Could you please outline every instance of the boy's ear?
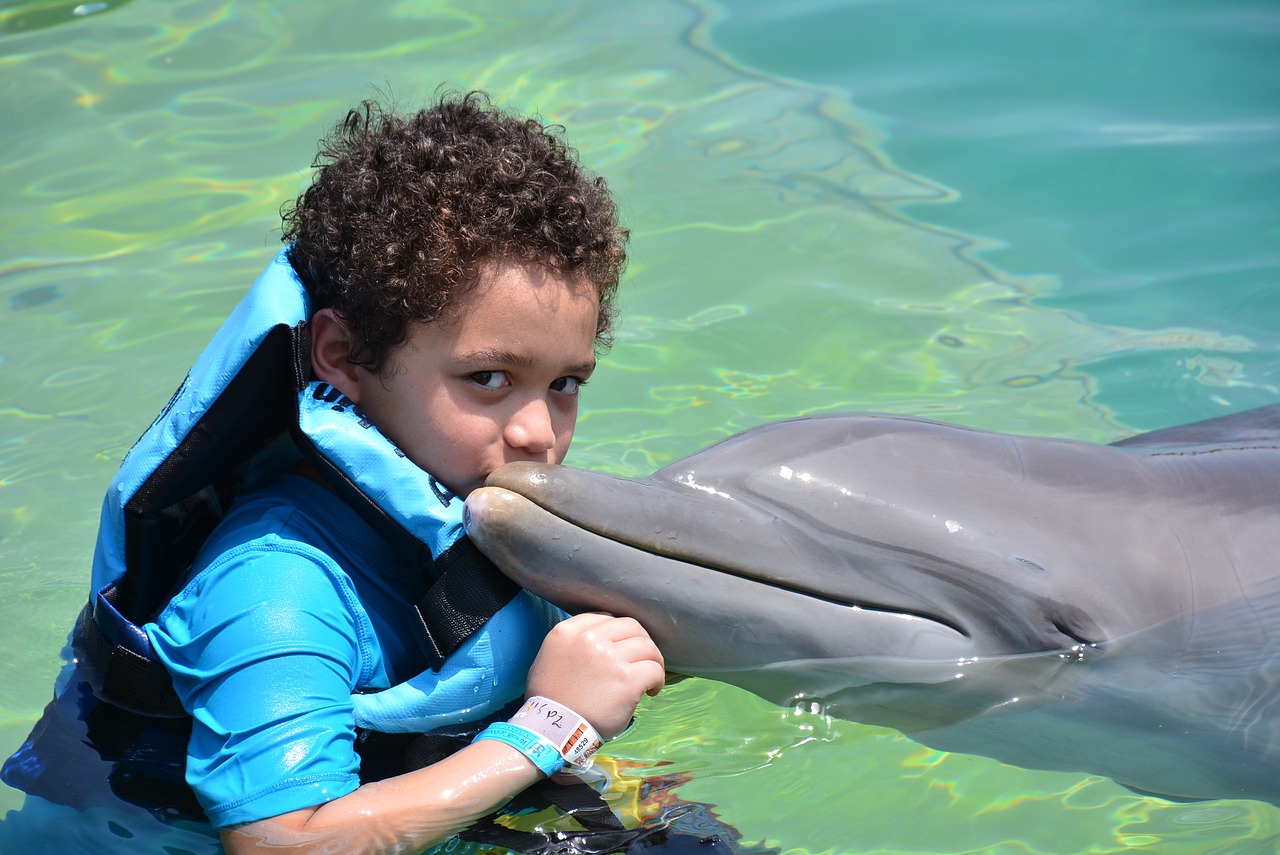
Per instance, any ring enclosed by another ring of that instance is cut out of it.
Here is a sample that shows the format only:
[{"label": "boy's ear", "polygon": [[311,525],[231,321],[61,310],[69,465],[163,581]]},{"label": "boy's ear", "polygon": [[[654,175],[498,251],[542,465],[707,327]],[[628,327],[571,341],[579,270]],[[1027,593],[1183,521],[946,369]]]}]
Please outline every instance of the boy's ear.
[{"label": "boy's ear", "polygon": [[333,309],[325,308],[315,312],[310,321],[312,371],[315,377],[335,387],[355,403],[359,404],[360,379],[359,374],[364,368],[349,361],[349,357],[353,349],[353,340],[346,323]]}]

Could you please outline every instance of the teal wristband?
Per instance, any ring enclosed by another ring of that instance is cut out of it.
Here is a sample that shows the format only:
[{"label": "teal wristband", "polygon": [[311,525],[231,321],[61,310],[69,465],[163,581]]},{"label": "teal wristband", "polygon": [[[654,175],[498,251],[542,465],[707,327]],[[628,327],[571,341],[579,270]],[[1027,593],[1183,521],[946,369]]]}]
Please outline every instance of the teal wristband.
[{"label": "teal wristband", "polygon": [[546,738],[523,727],[505,722],[497,722],[490,725],[473,739],[474,742],[486,739],[502,742],[515,748],[527,757],[542,772],[549,777],[562,770],[566,763],[564,758],[553,744]]}]

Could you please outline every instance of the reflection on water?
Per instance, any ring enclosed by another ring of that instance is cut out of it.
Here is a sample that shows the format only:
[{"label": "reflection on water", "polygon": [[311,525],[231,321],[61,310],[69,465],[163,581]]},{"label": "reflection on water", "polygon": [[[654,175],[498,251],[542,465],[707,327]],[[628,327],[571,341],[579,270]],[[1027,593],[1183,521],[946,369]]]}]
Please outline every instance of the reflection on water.
[{"label": "reflection on water", "polygon": [[[1171,400],[1239,407],[1275,396],[1255,366],[1275,345],[1249,329],[1197,328],[1194,310],[1167,324],[1162,313],[1111,313],[1106,324],[1062,297],[1072,284],[1042,265],[1013,276],[988,260],[1009,236],[968,234],[929,214],[962,206],[971,190],[895,166],[893,144],[902,135],[883,101],[872,114],[844,88],[808,84],[795,68],[778,77],[725,53],[714,37],[733,17],[712,3],[579,4],[274,2],[70,3],[31,1],[0,7],[0,83],[15,120],[0,124],[0,373],[0,622],[11,629],[0,666],[0,732],[6,752],[18,744],[48,697],[62,642],[84,597],[100,495],[124,453],[177,385],[190,362],[273,251],[280,205],[300,189],[322,129],[377,86],[411,105],[440,83],[489,89],[502,100],[564,123],[587,163],[610,178],[634,233],[619,341],[591,384],[571,463],[628,475],[645,474],[737,429],[777,418],[842,409],[899,411],[1005,430],[1111,440],[1130,429],[1106,403],[1108,394],[1160,403],[1142,384],[1154,365],[1182,366]],[[648,703],[648,713],[614,750],[642,769],[688,773],[681,797],[710,804],[745,837],[790,851],[1119,851],[1132,844],[1180,854],[1276,834],[1277,811],[1252,803],[1230,803],[1219,815],[1137,798],[1104,781],[1006,769],[991,761],[929,750],[886,731],[785,713],[726,687],[690,680]],[[1072,102],[1071,81],[1038,91],[1032,122]],[[1120,116],[1109,123],[1142,142],[1142,117]],[[860,33],[847,33],[844,60],[856,69]],[[929,51],[912,48],[911,63],[928,70]]]},{"label": "reflection on water", "polygon": [[70,24],[92,15],[98,15],[133,2],[133,0],[97,0],[93,2],[68,2],[64,0],[17,0],[0,7],[0,34],[22,34],[38,30]]}]

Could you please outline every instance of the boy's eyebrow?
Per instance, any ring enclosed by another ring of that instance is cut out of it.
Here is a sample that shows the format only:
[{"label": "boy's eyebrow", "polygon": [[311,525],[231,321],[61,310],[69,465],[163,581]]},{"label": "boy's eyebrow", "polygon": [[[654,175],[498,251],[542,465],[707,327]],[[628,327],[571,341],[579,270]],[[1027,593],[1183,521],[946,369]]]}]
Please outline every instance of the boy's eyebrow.
[{"label": "boy's eyebrow", "polygon": [[[508,350],[498,349],[484,349],[462,354],[457,358],[457,362],[464,366],[482,367],[487,366],[510,366],[518,368],[530,368],[534,363],[534,359],[529,355]],[[566,367],[566,373],[577,374],[588,374],[594,371],[596,363],[594,358],[588,361]]]}]

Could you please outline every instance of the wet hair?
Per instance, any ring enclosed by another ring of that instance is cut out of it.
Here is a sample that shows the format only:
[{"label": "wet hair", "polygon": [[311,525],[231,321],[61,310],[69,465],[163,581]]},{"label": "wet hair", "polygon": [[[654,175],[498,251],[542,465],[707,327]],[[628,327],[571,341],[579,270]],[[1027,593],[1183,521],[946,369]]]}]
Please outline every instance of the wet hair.
[{"label": "wet hair", "polygon": [[614,298],[626,261],[627,230],[621,227],[606,182],[578,165],[577,152],[563,141],[564,128],[513,115],[493,106],[482,91],[460,95],[442,93],[437,102],[411,116],[401,116],[373,101],[362,102],[320,142],[313,181],[283,213],[283,241],[291,243],[290,262],[309,292],[315,309],[332,308],[346,322],[355,343],[349,361],[380,372],[391,350],[408,339],[412,324],[446,321],[487,263],[531,262],[595,288],[600,302],[597,349],[608,348],[615,310]]}]

